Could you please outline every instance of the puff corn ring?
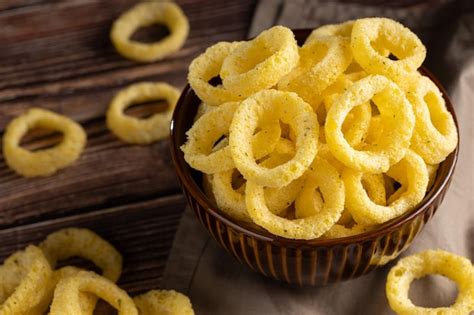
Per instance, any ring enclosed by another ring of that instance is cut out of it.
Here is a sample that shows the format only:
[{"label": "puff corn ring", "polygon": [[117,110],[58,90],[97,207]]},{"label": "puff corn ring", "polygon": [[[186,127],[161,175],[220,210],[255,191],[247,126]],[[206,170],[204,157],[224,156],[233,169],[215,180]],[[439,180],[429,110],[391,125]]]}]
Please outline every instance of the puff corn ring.
[{"label": "puff corn ring", "polygon": [[[346,118],[341,128],[348,143],[353,147],[358,145],[363,142],[369,130],[372,116],[371,115],[371,108],[370,103],[366,102],[356,106],[348,113]],[[324,97],[323,102],[327,112],[340,94],[351,85],[353,84],[350,80],[346,79],[344,86],[340,91],[340,93],[335,93]]]},{"label": "puff corn ring", "polygon": [[333,166],[323,159],[317,157],[312,165],[314,171],[309,171],[306,178],[305,185],[315,188],[319,188],[324,198],[324,204],[322,209],[315,215],[299,219],[291,220],[277,216],[270,211],[265,202],[264,187],[248,180],[246,188],[246,197],[247,211],[256,224],[261,226],[273,234],[287,238],[298,239],[313,239],[319,237],[330,229],[338,220],[344,208],[344,186],[338,172]]},{"label": "puff corn ring", "polygon": [[361,182],[363,174],[359,171],[347,168],[343,171],[342,176],[346,190],[346,206],[357,223],[367,225],[381,224],[398,216],[411,209],[415,206],[424,198],[428,183],[428,172],[424,162],[417,154],[409,150],[401,161],[395,165],[404,168],[407,179],[407,183],[404,191],[399,195],[397,199],[390,202],[387,206],[379,205],[370,199]]},{"label": "puff corn ring", "polygon": [[92,272],[83,271],[74,276],[60,280],[55,290],[54,296],[50,311],[50,315],[68,315],[72,314],[79,315],[89,315],[84,310],[82,304],[82,293],[90,293],[102,299],[115,308],[120,315],[138,315],[138,312],[133,301],[126,292],[121,289],[113,282]]},{"label": "puff corn ring", "polygon": [[187,296],[173,290],[152,290],[144,294],[134,297],[133,300],[137,308],[140,315],[194,315],[191,303]]},{"label": "puff corn ring", "polygon": [[[371,75],[358,81],[352,85],[341,95],[337,99],[328,111],[325,126],[325,134],[327,143],[333,155],[348,167],[371,173],[381,173],[387,171],[390,166],[398,162],[405,154],[409,146],[413,131],[415,119],[412,107],[398,86],[383,76],[377,75]],[[377,146],[370,146],[365,150],[356,150],[347,142],[341,129],[347,114],[356,106],[367,102],[372,99],[379,110],[384,126],[382,133],[381,140]]]},{"label": "puff corn ring", "polygon": [[328,87],[346,70],[352,59],[349,40],[341,37],[318,37],[313,40],[306,43],[299,49],[300,57],[300,62],[296,68],[289,74],[281,79],[277,87],[282,90],[295,92],[316,109],[319,105],[322,92]]},{"label": "puff corn ring", "polygon": [[458,138],[457,129],[452,116],[446,108],[444,100],[440,91],[436,85],[427,77],[420,76],[416,83],[408,90],[407,97],[413,106],[416,119],[415,127],[411,144],[411,148],[416,152],[429,164],[437,164],[445,160],[446,156],[454,150],[457,145]]},{"label": "puff corn ring", "polygon": [[5,260],[4,264],[0,266],[0,315],[23,314],[36,314],[41,306],[41,302],[48,293],[46,284],[48,284],[52,275],[52,271],[48,262],[39,248],[31,245],[24,250],[15,253]]},{"label": "puff corn ring", "polygon": [[[223,148],[213,151],[214,144],[223,136],[227,135],[235,112],[240,103],[236,102],[229,102],[219,106],[214,110],[205,114],[198,120],[194,124],[187,132],[188,141],[180,148],[184,153],[184,158],[189,165],[205,173],[210,174],[221,172],[233,169],[235,166],[230,150],[230,146],[224,146]],[[279,122],[275,121],[266,125],[260,131],[253,135],[250,145],[256,157],[260,158],[272,152],[280,138],[281,131]]]},{"label": "puff corn ring", "polygon": [[[66,266],[54,271],[50,281],[46,285],[46,294],[44,294],[42,299],[39,304],[37,308],[39,314],[46,314],[50,307],[54,295],[54,291],[58,283],[63,279],[77,275],[80,272],[85,270],[76,267],[70,266]],[[97,299],[94,295],[86,294],[81,292],[81,307],[85,314],[93,314],[96,305]]]},{"label": "puff corn ring", "polygon": [[[306,40],[305,43],[313,40],[319,37],[330,36],[337,36],[346,37],[350,39],[351,37],[353,25],[355,21],[354,20],[350,20],[343,23],[337,24],[331,24],[325,25],[313,30]],[[372,44],[375,50],[383,56],[387,56],[391,53],[389,50],[383,47],[379,41],[373,41]]]},{"label": "puff corn ring", "polygon": [[[247,212],[245,202],[245,193],[239,189],[234,189],[232,185],[232,177],[234,170],[214,174],[212,180],[212,190],[214,194],[217,206],[226,212],[235,219],[252,222]],[[280,215],[295,199],[302,185],[303,177],[300,177],[289,184],[279,189],[271,188],[265,188],[265,197],[267,205],[271,212]],[[279,153],[279,149],[277,148],[267,159],[259,164],[265,167],[271,168],[286,162],[293,156],[287,153]],[[245,184],[242,186],[245,188]]]},{"label": "puff corn ring", "polygon": [[[183,45],[189,33],[189,22],[179,6],[171,1],[150,1],[138,4],[124,13],[114,22],[111,30],[110,37],[115,47],[121,55],[133,60],[143,62],[152,62],[163,58],[179,50]],[[161,23],[169,27],[170,35],[159,41],[154,43],[142,43],[129,39],[138,28],[149,26],[157,23]]]},{"label": "puff corn ring", "polygon": [[[106,122],[109,129],[120,139],[125,142],[137,144],[148,144],[161,139],[168,137],[169,133],[169,123],[175,106],[180,94],[179,90],[172,86],[165,83],[142,82],[133,84],[122,90],[114,97],[109,106],[106,116]],[[168,104],[168,108],[165,112],[155,114],[145,119],[141,119],[124,114],[124,110],[128,107],[135,103],[157,100],[165,98]]]},{"label": "puff corn ring", "polygon": [[190,85],[201,100],[211,106],[216,106],[228,102],[242,100],[244,97],[233,91],[227,89],[221,85],[217,86],[213,86],[208,81],[219,75],[223,62],[235,49],[241,45],[241,42],[220,42],[206,49],[206,51],[192,61],[189,67],[188,80]]},{"label": "puff corn ring", "polygon": [[[426,48],[415,34],[401,24],[393,20],[385,18],[366,18],[355,21],[352,29],[351,40],[351,47],[354,58],[368,73],[385,75],[392,80],[399,82],[403,81],[406,76],[416,71],[422,64],[426,56]],[[380,43],[396,56],[400,60],[393,60],[378,53],[373,47],[371,43],[375,41]]]},{"label": "puff corn ring", "polygon": [[[395,267],[391,269],[387,277],[386,292],[390,307],[398,314],[421,314],[425,315],[448,314],[469,314],[474,311],[474,269],[472,263],[466,258],[441,250],[428,250],[414,255],[405,257],[399,260]],[[420,307],[413,304],[408,295],[411,283],[416,280],[431,274],[438,274],[448,278],[456,282],[458,289],[458,295],[453,305],[446,307],[430,308]]]},{"label": "puff corn ring", "polygon": [[78,256],[91,261],[102,270],[103,276],[113,281],[117,281],[120,276],[122,269],[122,258],[119,252],[109,243],[93,232],[87,229],[73,228],[65,228],[50,234],[39,246],[42,250],[53,268],[55,268],[59,260],[67,259],[71,257]]},{"label": "puff corn ring", "polygon": [[[71,119],[44,109],[37,108],[33,108],[12,120],[7,127],[3,139],[3,152],[7,165],[19,174],[27,177],[44,176],[50,175],[61,169],[66,167],[78,159],[86,143],[86,134],[82,127]],[[21,138],[30,130],[38,127],[63,132],[63,139],[60,143],[53,147],[33,152],[23,148],[20,145]]]},{"label": "puff corn ring", "polygon": [[[319,128],[317,118],[310,105],[306,103],[294,93],[274,90],[262,90],[241,102],[235,113],[230,127],[229,144],[236,167],[246,180],[268,187],[280,188],[287,185],[292,181],[302,175],[312,162],[317,152],[317,143]],[[296,152],[293,158],[285,163],[270,169],[258,165],[249,140],[263,118],[278,121],[278,119],[287,124],[296,132],[295,146]]]},{"label": "puff corn ring", "polygon": [[225,88],[243,96],[248,96],[260,90],[270,88],[276,85],[281,78],[289,73],[297,64],[299,59],[298,48],[294,35],[290,29],[282,26],[275,26],[261,33],[255,39],[243,43],[238,47],[224,60],[220,73]]}]

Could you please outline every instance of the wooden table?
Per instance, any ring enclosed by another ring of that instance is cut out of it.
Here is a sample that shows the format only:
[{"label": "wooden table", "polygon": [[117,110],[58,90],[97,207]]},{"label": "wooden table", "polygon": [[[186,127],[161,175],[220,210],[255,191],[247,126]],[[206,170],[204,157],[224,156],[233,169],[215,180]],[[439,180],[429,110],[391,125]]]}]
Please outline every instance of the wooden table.
[{"label": "wooden table", "polygon": [[[0,6],[0,134],[11,119],[32,107],[47,108],[75,119],[86,129],[88,136],[87,147],[77,163],[50,177],[30,179],[20,177],[7,167],[0,153],[0,260],[28,244],[40,242],[48,233],[67,226],[89,227],[111,242],[124,255],[124,271],[119,284],[133,295],[160,286],[160,281],[176,228],[185,204],[173,168],[170,156],[169,141],[161,141],[149,146],[128,145],[117,140],[105,126],[104,114],[110,100],[117,91],[132,83],[142,81],[164,81],[182,88],[186,81],[187,68],[190,61],[212,43],[225,40],[237,40],[245,38],[256,2],[252,0],[217,1],[211,0],[192,1],[188,0],[178,1],[190,21],[191,28],[190,35],[183,49],[162,61],[149,64],[142,64],[127,60],[116,52],[109,40],[109,31],[113,20],[137,1],[129,0],[70,0],[66,1],[26,0],[2,0]],[[37,136],[27,144],[33,148],[56,142],[54,136]],[[138,35],[146,41],[157,33],[151,29]]]}]

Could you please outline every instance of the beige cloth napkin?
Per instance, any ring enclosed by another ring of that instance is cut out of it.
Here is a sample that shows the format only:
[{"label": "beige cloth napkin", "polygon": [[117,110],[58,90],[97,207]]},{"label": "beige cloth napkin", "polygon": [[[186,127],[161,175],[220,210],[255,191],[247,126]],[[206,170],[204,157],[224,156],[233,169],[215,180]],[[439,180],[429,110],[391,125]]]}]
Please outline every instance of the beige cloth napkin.
[{"label": "beige cloth napkin", "polygon": [[[262,0],[257,7],[249,37],[275,24],[281,24],[295,28],[312,27],[367,16],[388,16],[400,21],[414,30],[428,46],[429,52],[426,64],[443,82],[455,106],[460,125],[461,145],[458,165],[449,191],[444,202],[434,217],[404,255],[415,253],[422,250],[440,248],[474,259],[474,229],[473,160],[474,82],[474,8],[470,1],[444,2],[435,2],[397,9],[337,3],[319,0]],[[264,278],[239,264],[213,241],[199,224],[191,211],[187,209],[181,221],[164,275],[164,287],[177,289],[189,295],[198,315],[211,314],[241,315],[266,314],[368,314],[392,314],[385,297],[385,285],[387,272],[393,263],[360,278],[319,288],[300,288]],[[413,284],[410,297],[423,306],[442,306],[454,301],[457,292],[455,285],[440,277],[431,277]]]}]

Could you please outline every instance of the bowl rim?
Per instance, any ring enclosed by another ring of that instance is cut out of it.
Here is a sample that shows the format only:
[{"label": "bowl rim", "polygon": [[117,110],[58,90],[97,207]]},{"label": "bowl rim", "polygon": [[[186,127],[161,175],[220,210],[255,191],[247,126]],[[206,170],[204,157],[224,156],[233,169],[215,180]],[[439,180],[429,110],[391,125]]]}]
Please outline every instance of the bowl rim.
[{"label": "bowl rim", "polygon": [[[179,114],[186,106],[185,99],[187,95],[194,92],[188,83],[182,92],[174,110],[170,126],[171,154],[175,170],[180,180],[183,190],[186,190],[204,209],[218,220],[229,226],[236,231],[258,240],[275,244],[281,244],[288,247],[326,247],[354,243],[360,243],[372,240],[386,235],[395,231],[421,214],[427,211],[439,197],[446,190],[454,172],[457,162],[460,143],[460,137],[458,131],[458,144],[445,161],[451,160],[446,175],[438,185],[436,190],[433,192],[434,187],[426,194],[428,198],[425,197],[419,206],[412,210],[380,225],[376,229],[355,235],[345,237],[329,239],[291,239],[278,236],[264,230],[250,226],[246,227],[240,224],[221,210],[205,195],[200,186],[194,179],[189,171],[189,167],[184,160],[177,137],[175,129],[178,120]],[[421,65],[420,71],[431,79],[441,91],[445,100],[447,109],[453,117],[457,130],[459,130],[458,122],[453,105],[450,100],[444,88],[437,78],[428,70]],[[295,34],[310,31],[309,29],[299,29],[293,30]]]}]

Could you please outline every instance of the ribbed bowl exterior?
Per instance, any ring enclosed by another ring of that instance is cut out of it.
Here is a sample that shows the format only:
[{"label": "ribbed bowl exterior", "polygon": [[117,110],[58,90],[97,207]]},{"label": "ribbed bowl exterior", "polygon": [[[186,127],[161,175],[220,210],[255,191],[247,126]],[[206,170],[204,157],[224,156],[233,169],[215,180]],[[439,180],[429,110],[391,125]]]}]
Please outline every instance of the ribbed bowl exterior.
[{"label": "ribbed bowl exterior", "polygon": [[220,246],[240,262],[255,271],[272,278],[294,284],[317,286],[361,276],[368,273],[378,266],[382,266],[394,259],[408,247],[434,214],[443,200],[445,193],[440,194],[424,212],[394,230],[382,235],[348,243],[337,243],[324,246],[288,245],[277,242],[262,240],[237,230],[209,212],[208,205],[201,205],[189,192],[184,189],[184,193],[198,220]]},{"label": "ribbed bowl exterior", "polygon": [[[188,85],[184,90],[175,109],[171,125],[171,148],[174,165],[185,196],[199,221],[220,246],[241,263],[266,276],[293,284],[315,286],[319,286],[364,275],[394,259],[407,249],[426,224],[433,216],[442,202],[451,180],[457,160],[458,148],[440,165],[436,179],[431,189],[418,208],[384,224],[377,229],[359,235],[337,239],[323,240],[293,240],[277,237],[263,230],[236,222],[219,209],[204,194],[201,187],[201,175],[189,167],[184,160],[180,147],[186,140],[185,133],[191,126],[200,101]],[[436,78],[426,69],[420,69],[423,74],[430,77],[438,86],[444,94],[447,107],[457,122],[453,107],[443,88]],[[311,30],[294,30],[296,37],[300,43],[308,36]]]}]

